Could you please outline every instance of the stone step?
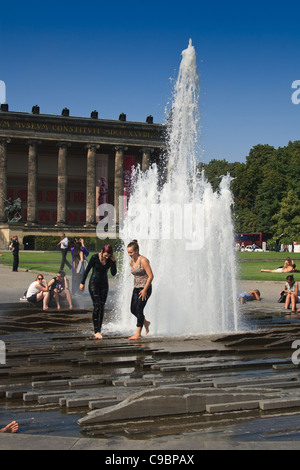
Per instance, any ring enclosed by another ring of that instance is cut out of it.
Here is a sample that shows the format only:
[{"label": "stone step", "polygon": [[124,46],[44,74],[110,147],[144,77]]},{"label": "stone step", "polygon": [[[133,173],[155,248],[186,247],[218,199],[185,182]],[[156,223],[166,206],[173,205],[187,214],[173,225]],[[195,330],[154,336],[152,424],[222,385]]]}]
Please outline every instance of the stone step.
[{"label": "stone step", "polygon": [[161,393],[163,389],[152,389],[147,392],[138,392],[115,406],[108,407],[103,410],[94,410],[79,420],[79,424],[83,426],[99,423],[125,420],[140,419],[152,417],[206,412],[211,413],[258,409],[260,400],[268,397],[260,393],[218,393],[206,395],[205,393],[190,393],[182,394],[179,389],[166,388],[165,395]]},{"label": "stone step", "polygon": [[289,382],[296,381],[300,387],[299,375],[293,374],[284,374],[286,375],[278,376],[280,375],[273,376],[257,377],[241,379],[216,378],[214,381],[214,387],[219,388],[217,387],[224,388],[224,387],[241,386],[262,385],[267,385],[271,383],[275,383],[279,384],[285,382]]},{"label": "stone step", "polygon": [[267,400],[263,400],[259,402],[260,409],[263,410],[270,410],[292,408],[299,408],[300,406],[300,396],[299,398],[293,397],[287,398],[289,397],[286,397],[281,399]]},{"label": "stone step", "polygon": [[93,410],[94,409],[100,409],[116,405],[122,402],[123,401],[113,397],[109,399],[107,399],[90,401],[88,404],[89,409]]},{"label": "stone step", "polygon": [[101,394],[100,392],[99,395],[90,396],[90,395],[83,397],[85,396],[78,397],[66,398],[66,401],[65,406],[68,408],[74,408],[89,407],[89,403],[92,402],[98,402],[102,399]]}]

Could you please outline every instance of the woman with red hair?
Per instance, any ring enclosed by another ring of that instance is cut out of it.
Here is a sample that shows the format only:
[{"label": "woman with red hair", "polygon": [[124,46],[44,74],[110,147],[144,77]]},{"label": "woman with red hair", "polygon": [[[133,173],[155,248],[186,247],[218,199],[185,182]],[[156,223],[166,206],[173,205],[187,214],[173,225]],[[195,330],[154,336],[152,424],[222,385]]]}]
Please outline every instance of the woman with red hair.
[{"label": "woman with red hair", "polygon": [[108,244],[103,247],[101,251],[91,257],[87,267],[83,275],[80,286],[80,290],[84,290],[85,281],[91,269],[92,269],[92,274],[89,283],[89,291],[93,304],[93,314],[94,336],[97,339],[102,339],[101,331],[104,315],[104,308],[106,301],[109,288],[107,272],[108,274],[109,268],[113,276],[117,274],[116,261],[113,253],[113,249],[111,245]]}]

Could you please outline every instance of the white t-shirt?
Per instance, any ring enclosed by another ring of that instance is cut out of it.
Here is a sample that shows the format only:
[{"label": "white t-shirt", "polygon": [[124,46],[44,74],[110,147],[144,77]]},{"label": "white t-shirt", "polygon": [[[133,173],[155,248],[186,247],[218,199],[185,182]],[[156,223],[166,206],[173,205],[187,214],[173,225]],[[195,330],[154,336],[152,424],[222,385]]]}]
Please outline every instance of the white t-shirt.
[{"label": "white t-shirt", "polygon": [[60,248],[63,249],[67,249],[68,247],[68,239],[66,236],[65,238],[61,240],[60,244]]},{"label": "white t-shirt", "polygon": [[37,294],[41,291],[35,287],[40,283],[37,281],[35,281],[31,283],[27,291],[26,298],[28,298],[35,294]]}]

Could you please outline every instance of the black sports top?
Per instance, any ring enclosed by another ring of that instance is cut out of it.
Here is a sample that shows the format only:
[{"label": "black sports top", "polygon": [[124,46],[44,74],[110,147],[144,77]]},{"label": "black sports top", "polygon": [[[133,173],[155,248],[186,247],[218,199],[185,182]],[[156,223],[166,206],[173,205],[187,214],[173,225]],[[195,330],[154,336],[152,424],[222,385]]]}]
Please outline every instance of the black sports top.
[{"label": "black sports top", "polygon": [[91,269],[93,269],[91,277],[89,282],[100,283],[108,283],[108,279],[107,274],[108,270],[111,269],[111,273],[114,277],[117,272],[116,262],[114,262],[110,259],[107,260],[105,265],[101,264],[99,257],[99,253],[93,255],[90,259],[87,267],[83,275],[81,282],[83,284],[85,284],[86,279]]}]

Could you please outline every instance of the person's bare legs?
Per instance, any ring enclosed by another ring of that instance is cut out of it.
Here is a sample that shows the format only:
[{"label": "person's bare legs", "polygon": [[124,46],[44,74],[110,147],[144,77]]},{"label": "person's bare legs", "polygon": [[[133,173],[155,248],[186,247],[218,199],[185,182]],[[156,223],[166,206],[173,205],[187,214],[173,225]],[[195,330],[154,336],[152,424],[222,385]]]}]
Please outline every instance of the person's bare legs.
[{"label": "person's bare legs", "polygon": [[5,433],[14,433],[18,432],[18,423],[15,421],[12,422],[7,425],[7,426],[0,430],[0,432]]},{"label": "person's bare legs", "polygon": [[293,314],[296,313],[296,303],[298,299],[296,298],[299,297],[294,294],[296,293],[292,293],[291,296],[292,312]]},{"label": "person's bare legs", "polygon": [[43,301],[43,310],[47,310],[48,308],[48,302],[46,305],[45,300],[45,294],[49,294],[50,296],[50,293],[48,292],[44,292],[42,291],[38,293],[36,298],[37,302],[44,300]]},{"label": "person's bare legs", "polygon": [[69,290],[65,290],[65,295],[67,300],[69,304],[69,309],[72,310],[73,306],[72,308],[72,303],[70,291]]},{"label": "person's bare legs", "polygon": [[285,305],[285,309],[289,309],[289,307],[291,299],[291,295],[289,293],[286,298]]},{"label": "person's bare legs", "polygon": [[55,289],[54,292],[54,296],[56,303],[58,311],[59,310],[60,310],[59,295],[58,291]]},{"label": "person's bare legs", "polygon": [[49,291],[47,292],[43,292],[43,310],[47,310],[48,309],[48,305],[50,297],[50,293]]},{"label": "person's bare legs", "polygon": [[131,340],[141,339],[141,335],[142,327],[137,327],[136,333],[132,336],[128,338]]},{"label": "person's bare legs", "polygon": [[147,321],[146,318],[145,318],[143,326],[145,327],[145,333],[147,336],[149,332],[150,322],[151,321]]},{"label": "person's bare legs", "polygon": [[292,312],[290,313],[294,314],[298,312],[296,312],[296,308],[297,296],[293,293],[289,293],[291,294],[288,294],[286,299],[285,306],[286,311],[289,307],[290,303],[291,303]]}]

